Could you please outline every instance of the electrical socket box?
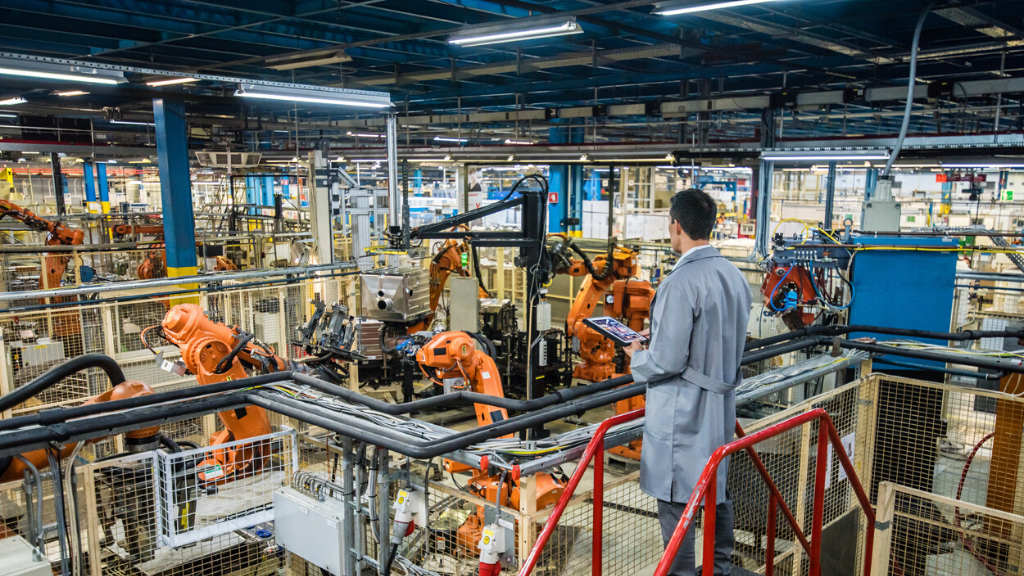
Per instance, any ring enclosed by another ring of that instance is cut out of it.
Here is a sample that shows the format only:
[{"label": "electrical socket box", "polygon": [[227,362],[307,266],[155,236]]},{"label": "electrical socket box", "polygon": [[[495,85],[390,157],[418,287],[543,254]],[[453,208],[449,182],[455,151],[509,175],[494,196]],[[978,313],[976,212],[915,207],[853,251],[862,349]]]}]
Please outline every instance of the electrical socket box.
[{"label": "electrical socket box", "polygon": [[0,567],[0,576],[52,576],[51,566],[47,559],[40,557],[35,549],[22,536],[14,536],[0,540],[0,558],[4,559]]},{"label": "electrical socket box", "polygon": [[273,492],[276,543],[288,551],[321,568],[335,575],[341,575],[344,563],[345,547],[343,543],[343,529],[344,507],[340,501],[329,499],[318,501],[289,487],[283,487]]},{"label": "electrical socket box", "polygon": [[864,203],[862,212],[861,229],[864,232],[899,232],[901,221],[901,203],[892,201],[871,200]]},{"label": "electrical socket box", "polygon": [[480,308],[477,278],[450,276],[449,281],[448,322],[448,329],[454,331],[479,332],[479,312]]}]

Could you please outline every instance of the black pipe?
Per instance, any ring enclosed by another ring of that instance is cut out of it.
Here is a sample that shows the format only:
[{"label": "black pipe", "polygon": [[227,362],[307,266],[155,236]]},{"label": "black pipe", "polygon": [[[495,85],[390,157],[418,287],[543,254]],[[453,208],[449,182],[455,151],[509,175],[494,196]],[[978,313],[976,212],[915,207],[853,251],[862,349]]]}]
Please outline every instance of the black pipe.
[{"label": "black pipe", "polygon": [[0,412],[8,410],[22,403],[57,384],[78,372],[90,368],[100,368],[106,373],[112,387],[125,382],[125,376],[121,368],[113,358],[102,354],[86,354],[72,359],[57,366],[6,395],[0,398]]},{"label": "black pipe", "polygon": [[31,426],[47,426],[61,423],[78,418],[94,416],[101,414],[173,402],[274,383],[290,381],[291,372],[281,372],[271,374],[186,388],[131,398],[69,408],[59,408],[43,410],[37,413],[0,420],[0,431],[11,430]]},{"label": "black pipe", "polygon": [[745,352],[741,361],[741,365],[748,365],[786,353],[821,345],[831,344],[830,339],[820,336],[813,336],[772,346]]},{"label": "black pipe", "polygon": [[985,338],[1013,338],[1024,339],[1024,330],[983,331],[969,330],[953,333],[874,326],[856,325],[830,325],[828,326],[813,326],[766,338],[749,341],[745,346],[746,351],[809,336],[822,336],[831,337],[844,335],[856,332],[861,332],[897,336],[901,336],[953,341],[964,341]]},{"label": "black pipe", "polygon": [[593,394],[633,382],[632,374],[587,385],[559,390],[539,398],[525,401],[465,391],[459,391],[401,404],[392,404],[372,398],[346,388],[340,387],[300,373],[293,373],[292,378],[295,383],[309,386],[327,394],[339,397],[351,402],[358,403],[380,412],[391,415],[407,414],[412,412],[453,405],[482,404],[513,411],[528,412]]},{"label": "black pipe", "polygon": [[158,442],[163,446],[171,453],[180,453],[182,450],[178,443],[173,440],[169,437],[163,434],[159,434],[157,437]]},{"label": "black pipe", "polygon": [[1024,374],[1024,366],[1004,362],[1000,362],[981,357],[967,357],[962,354],[923,351],[870,343],[844,340],[840,342],[840,347],[866,351],[881,355],[892,355],[925,360],[984,368],[998,371]]},{"label": "black pipe", "polygon": [[986,380],[997,381],[1001,380],[1005,373],[993,373],[973,372],[944,367],[929,366],[921,364],[917,364],[897,361],[882,357],[873,359],[874,364],[882,364],[917,370],[930,371],[934,371],[954,375]]},{"label": "black pipe", "polygon": [[[417,440],[388,428],[299,401],[268,392],[246,392],[247,399],[250,403],[285,416],[291,417],[361,441],[370,443],[418,459],[428,459],[464,449],[476,444],[570,416],[581,414],[591,409],[643,394],[646,388],[646,384],[636,383],[596,394],[591,397],[517,416],[469,431],[454,433],[439,439]],[[6,447],[0,443],[0,449]]]}]

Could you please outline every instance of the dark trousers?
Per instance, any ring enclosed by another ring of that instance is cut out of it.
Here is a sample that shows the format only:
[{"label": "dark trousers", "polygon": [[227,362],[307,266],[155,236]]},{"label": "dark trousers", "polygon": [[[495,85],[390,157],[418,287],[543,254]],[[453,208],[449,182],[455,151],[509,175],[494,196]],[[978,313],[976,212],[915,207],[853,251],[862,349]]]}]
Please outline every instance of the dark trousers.
[{"label": "dark trousers", "polygon": [[[731,557],[734,545],[734,518],[733,505],[731,500],[716,506],[714,575],[725,576],[730,573]],[[669,572],[670,576],[695,576],[695,537],[697,528],[694,522],[685,536]],[[664,544],[667,546],[686,506],[686,503],[675,503],[658,500],[658,513]],[[702,576],[709,576],[706,565],[702,571]]]}]

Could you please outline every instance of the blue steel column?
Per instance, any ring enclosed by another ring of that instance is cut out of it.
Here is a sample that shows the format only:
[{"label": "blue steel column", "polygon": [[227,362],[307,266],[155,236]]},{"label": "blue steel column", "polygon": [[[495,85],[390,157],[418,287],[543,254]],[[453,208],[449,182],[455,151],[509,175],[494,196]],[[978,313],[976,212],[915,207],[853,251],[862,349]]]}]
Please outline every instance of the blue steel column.
[{"label": "blue steel column", "polygon": [[[569,227],[562,225],[562,220],[569,217],[573,213],[582,216],[582,165],[561,165],[550,167],[549,191],[558,194],[558,202],[549,204],[548,210],[549,232],[569,232]],[[581,143],[583,139],[583,129],[567,125],[549,128],[549,143],[555,144],[574,143]],[[580,227],[573,229],[574,235],[580,236]]]},{"label": "blue steel column", "polygon": [[87,161],[82,164],[85,189],[88,211],[91,213],[99,213],[99,206],[97,200],[93,162]]},{"label": "blue steel column", "polygon": [[110,213],[109,191],[106,168],[108,164],[100,162],[96,164],[97,186],[101,209],[103,213]]},{"label": "blue steel column", "polygon": [[879,170],[875,168],[869,168],[866,174],[865,201],[869,201],[873,196],[878,182]]},{"label": "blue steel column", "polygon": [[275,203],[274,200],[274,180],[273,176],[263,176],[263,191],[261,205],[266,206],[273,207]]},{"label": "blue steel column", "polygon": [[153,106],[156,128],[156,136],[163,209],[164,235],[168,277],[190,276],[197,273],[197,260],[195,244],[195,223],[193,213],[184,106],[182,102],[154,98]]}]

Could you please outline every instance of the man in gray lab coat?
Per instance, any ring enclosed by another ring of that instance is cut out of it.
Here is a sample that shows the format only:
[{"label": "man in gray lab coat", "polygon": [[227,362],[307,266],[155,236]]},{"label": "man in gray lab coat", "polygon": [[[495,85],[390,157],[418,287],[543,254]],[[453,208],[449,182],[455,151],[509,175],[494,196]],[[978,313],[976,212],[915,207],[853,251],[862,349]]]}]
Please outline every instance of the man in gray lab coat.
[{"label": "man in gray lab coat", "polygon": [[[740,364],[752,301],[751,289],[740,271],[707,242],[715,225],[717,208],[713,199],[703,191],[691,189],[675,194],[670,209],[670,234],[673,251],[683,255],[659,286],[652,305],[649,350],[635,342],[627,349],[635,382],[647,382],[646,415],[641,458],[640,489],[658,499],[658,514],[666,546],[703,470],[714,450],[733,440],[735,425],[735,389],[741,382]],[[717,479],[717,506],[714,574],[728,574],[734,540],[732,504],[726,490],[728,459],[719,468]],[[695,571],[695,525],[690,527],[669,574],[692,576]],[[707,567],[701,573],[711,575]]]}]

